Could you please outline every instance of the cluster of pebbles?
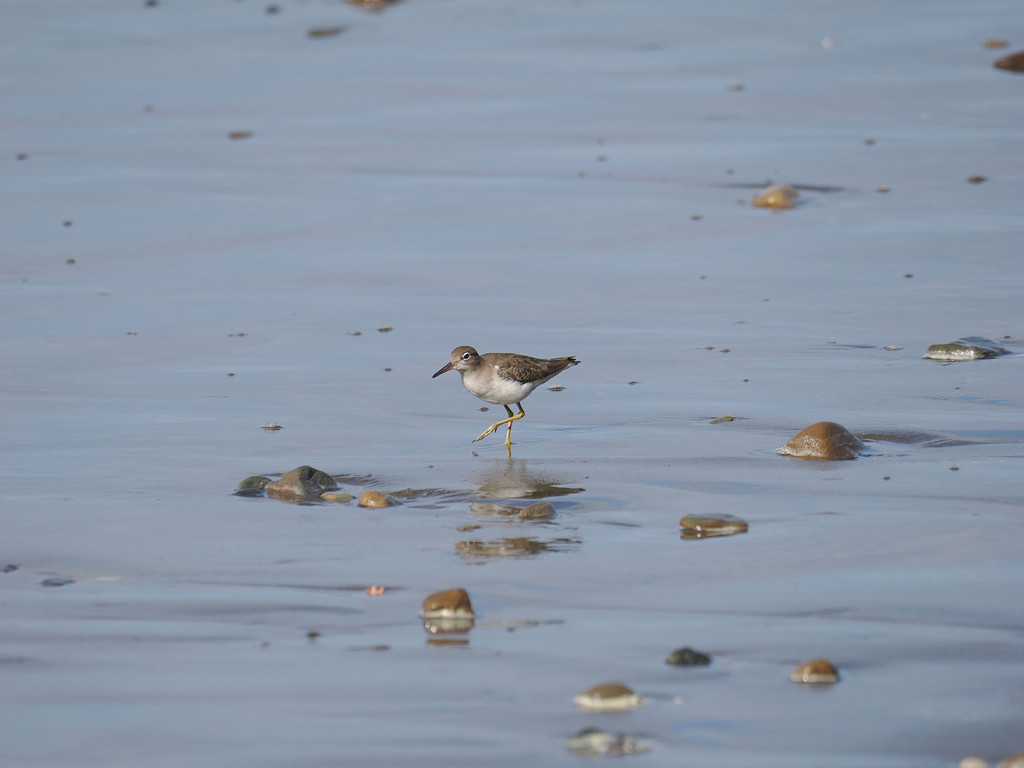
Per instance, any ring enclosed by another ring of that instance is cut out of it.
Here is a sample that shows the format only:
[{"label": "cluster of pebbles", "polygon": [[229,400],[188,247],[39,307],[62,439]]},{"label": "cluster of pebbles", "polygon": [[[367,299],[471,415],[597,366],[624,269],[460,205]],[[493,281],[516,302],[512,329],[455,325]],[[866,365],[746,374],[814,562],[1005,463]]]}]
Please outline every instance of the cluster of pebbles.
[{"label": "cluster of pebbles", "polygon": [[[444,645],[464,645],[468,643],[467,634],[475,627],[476,617],[467,589],[456,587],[433,593],[425,598],[422,605],[421,618],[430,643]],[[599,728],[587,727],[568,739],[566,746],[570,752],[587,756],[626,756],[644,753],[651,748],[650,741],[634,734],[610,731]],[[597,684],[577,693],[572,700],[580,711],[589,714],[621,713],[636,710],[647,704],[647,700],[623,682],[611,681]],[[840,679],[833,664],[825,659],[814,659],[798,666],[789,676],[793,682],[812,685],[834,684]],[[712,656],[685,646],[670,653],[665,663],[674,667],[703,667],[712,664]]]}]

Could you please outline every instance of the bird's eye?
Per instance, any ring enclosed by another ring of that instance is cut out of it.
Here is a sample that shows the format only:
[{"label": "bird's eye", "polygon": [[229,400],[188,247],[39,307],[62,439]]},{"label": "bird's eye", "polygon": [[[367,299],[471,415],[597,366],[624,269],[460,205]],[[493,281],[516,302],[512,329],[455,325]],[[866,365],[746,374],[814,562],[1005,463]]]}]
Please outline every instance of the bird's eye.
[{"label": "bird's eye", "polygon": [[471,357],[471,353],[467,352],[462,355],[462,359],[465,360],[469,360]]}]

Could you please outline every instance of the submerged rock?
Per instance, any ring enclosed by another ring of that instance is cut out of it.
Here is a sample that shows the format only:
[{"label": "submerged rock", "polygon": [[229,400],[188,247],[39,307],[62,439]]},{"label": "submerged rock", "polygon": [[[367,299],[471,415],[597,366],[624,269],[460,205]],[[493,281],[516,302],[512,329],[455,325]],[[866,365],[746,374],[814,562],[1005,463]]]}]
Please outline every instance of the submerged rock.
[{"label": "submerged rock", "polygon": [[640,697],[630,688],[620,683],[604,683],[585,690],[573,698],[579,708],[590,711],[626,711],[642,707],[646,701]]},{"label": "submerged rock", "polygon": [[307,465],[303,465],[284,474],[280,480],[266,484],[265,489],[268,496],[291,502],[300,502],[317,501],[324,491],[338,490],[337,484],[330,475]]},{"label": "submerged rock", "polygon": [[700,538],[730,535],[747,532],[749,527],[747,522],[733,515],[723,514],[716,516],[685,516],[680,519],[681,534],[682,538]]},{"label": "submerged rock", "polygon": [[499,516],[517,516],[522,512],[522,508],[513,505],[497,503],[473,502],[471,505],[471,512],[478,515]]},{"label": "submerged rock", "polygon": [[320,498],[324,501],[338,503],[348,503],[354,499],[353,495],[344,491],[338,490],[334,491],[327,491],[321,494]]},{"label": "submerged rock", "polygon": [[709,655],[696,651],[688,647],[684,647],[676,650],[670,654],[666,661],[667,664],[675,666],[706,666],[711,664],[711,658]]},{"label": "submerged rock", "polygon": [[379,11],[396,3],[400,0],[346,0],[351,4],[364,10],[373,11]]},{"label": "submerged rock", "polygon": [[809,426],[790,439],[784,447],[777,449],[779,453],[797,458],[816,460],[847,460],[856,458],[857,452],[865,448],[865,444],[844,427],[834,422],[819,422]]},{"label": "submerged rock", "polygon": [[942,344],[934,344],[929,346],[924,357],[928,359],[950,362],[978,360],[1008,354],[1009,350],[1002,347],[992,340],[982,337],[973,336],[961,338],[956,341]]},{"label": "submerged rock", "polygon": [[649,746],[643,741],[629,734],[615,734],[592,728],[587,728],[579,732],[567,741],[567,749],[574,754],[591,757],[616,756],[625,756],[644,753],[649,750]]},{"label": "submerged rock", "polygon": [[43,580],[39,583],[43,586],[50,587],[61,587],[76,583],[74,579],[61,577],[50,577]]},{"label": "submerged rock", "polygon": [[819,684],[830,684],[838,682],[838,674],[834,666],[827,659],[819,658],[807,662],[797,667],[791,674],[790,678],[794,683]]},{"label": "submerged rock", "polygon": [[541,520],[553,518],[555,515],[555,509],[550,503],[544,502],[537,502],[526,507],[519,512],[520,519],[525,520]]},{"label": "submerged rock", "polygon": [[795,206],[799,194],[797,190],[791,186],[787,185],[774,185],[764,188],[759,195],[753,200],[752,204],[756,207],[770,208],[777,210],[783,210],[791,208]]},{"label": "submerged rock", "polygon": [[347,29],[343,25],[331,27],[324,27],[312,28],[308,30],[307,35],[310,38],[319,38],[330,37],[339,35]]},{"label": "submerged rock", "polygon": [[360,495],[358,503],[360,507],[371,508],[383,508],[393,506],[399,503],[388,494],[372,490],[366,491]]},{"label": "submerged rock", "polygon": [[265,488],[271,481],[270,477],[260,476],[250,476],[240,482],[234,491],[235,495],[246,496],[254,496],[263,494]]}]

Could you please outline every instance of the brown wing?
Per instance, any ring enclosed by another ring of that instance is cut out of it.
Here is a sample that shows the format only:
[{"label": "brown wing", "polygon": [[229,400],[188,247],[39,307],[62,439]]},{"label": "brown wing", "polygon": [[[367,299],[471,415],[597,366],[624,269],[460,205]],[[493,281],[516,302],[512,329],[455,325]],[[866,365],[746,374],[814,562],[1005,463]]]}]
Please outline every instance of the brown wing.
[{"label": "brown wing", "polygon": [[567,368],[580,363],[573,356],[548,359],[542,359],[518,355],[499,367],[498,374],[504,378],[521,382],[543,381],[552,377]]}]

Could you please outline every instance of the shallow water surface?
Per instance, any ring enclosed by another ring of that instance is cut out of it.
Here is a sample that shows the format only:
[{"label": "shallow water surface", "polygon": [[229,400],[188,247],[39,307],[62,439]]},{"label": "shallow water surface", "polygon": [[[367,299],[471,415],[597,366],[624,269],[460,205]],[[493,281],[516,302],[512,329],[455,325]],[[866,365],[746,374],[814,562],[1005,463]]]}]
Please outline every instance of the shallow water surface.
[{"label": "shallow water surface", "polygon": [[[0,267],[3,570],[0,574],[0,756],[6,766],[580,765],[565,741],[588,726],[645,740],[645,765],[950,767],[969,753],[993,760],[1022,749],[1020,692],[1024,677],[1021,331],[1019,77],[993,68],[984,43],[1019,13],[1011,1],[841,4],[735,4],[575,2],[405,2],[371,15],[345,4],[198,2],[125,5],[15,0],[0,51],[8,119]],[[502,433],[471,443],[495,418],[452,377],[429,378],[459,345],[583,361],[529,397],[507,456]],[[303,464],[331,473],[348,493],[383,490],[402,502],[386,509],[232,495],[245,476],[282,474]],[[806,425],[838,421],[868,444],[855,461],[808,463],[775,452]],[[477,614],[470,632],[442,639],[425,631],[418,613],[428,593],[465,587]],[[579,691],[616,680],[648,699],[633,712],[585,714],[572,704]],[[1010,350],[1001,358],[948,364],[922,359],[929,344],[982,335]],[[750,524],[743,534],[697,540],[681,536],[682,516],[733,515]],[[798,185],[802,204],[780,214],[752,208],[753,189],[770,180]],[[790,683],[792,669],[817,656],[834,662],[841,681],[823,688]],[[550,521],[481,513],[480,503],[525,506],[537,500],[555,507]],[[664,660],[683,645],[712,655],[710,667],[677,669]],[[309,29],[341,26],[340,35],[310,39]]]}]

